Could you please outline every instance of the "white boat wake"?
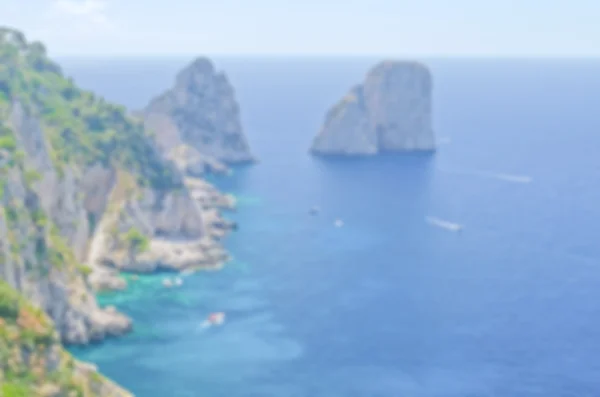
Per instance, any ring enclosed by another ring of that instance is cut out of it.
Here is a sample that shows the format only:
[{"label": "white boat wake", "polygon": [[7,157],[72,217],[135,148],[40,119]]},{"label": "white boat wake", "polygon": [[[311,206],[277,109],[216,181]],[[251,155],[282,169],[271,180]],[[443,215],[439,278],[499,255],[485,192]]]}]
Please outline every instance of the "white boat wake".
[{"label": "white boat wake", "polygon": [[531,183],[533,179],[529,176],[515,175],[505,174],[497,173],[499,174],[495,174],[487,173],[489,174],[484,174],[484,176],[497,179],[515,183],[519,183],[526,184]]},{"label": "white boat wake", "polygon": [[205,321],[198,325],[198,326],[197,330],[199,331],[205,329],[210,328],[212,324],[210,322],[206,321]]},{"label": "white boat wake", "polygon": [[461,231],[463,228],[463,226],[457,223],[450,222],[436,217],[428,216],[424,219],[430,224],[450,231],[457,232]]},{"label": "white boat wake", "polygon": [[441,172],[459,175],[476,176],[491,179],[501,180],[506,182],[523,184],[527,184],[533,182],[533,178],[529,176],[525,175],[518,175],[512,174],[500,173],[481,171],[470,171],[450,170],[440,169]]}]

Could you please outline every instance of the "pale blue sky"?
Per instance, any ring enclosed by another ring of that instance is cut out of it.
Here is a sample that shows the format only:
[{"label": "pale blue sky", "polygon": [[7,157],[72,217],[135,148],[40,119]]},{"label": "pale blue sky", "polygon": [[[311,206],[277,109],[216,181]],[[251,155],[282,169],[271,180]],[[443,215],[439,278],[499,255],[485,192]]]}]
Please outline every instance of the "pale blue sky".
[{"label": "pale blue sky", "polygon": [[0,0],[0,25],[9,25],[21,29],[30,37],[44,41],[53,55],[97,54],[103,55],[197,54],[350,55],[405,56],[540,56],[600,57],[600,0],[298,0],[294,1],[272,0]]}]

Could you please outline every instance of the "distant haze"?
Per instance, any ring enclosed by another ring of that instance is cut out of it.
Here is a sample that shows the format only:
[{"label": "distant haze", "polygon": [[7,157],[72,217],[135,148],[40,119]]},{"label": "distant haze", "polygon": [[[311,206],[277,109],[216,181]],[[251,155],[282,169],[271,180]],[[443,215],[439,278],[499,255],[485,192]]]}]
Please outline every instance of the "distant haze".
[{"label": "distant haze", "polygon": [[386,57],[403,56],[580,57],[599,57],[600,19],[600,0],[529,0],[525,1],[437,0],[303,0],[217,0],[0,0],[0,25],[7,25],[24,31],[30,38],[44,40],[53,55],[176,55],[198,54],[223,55],[365,55]]}]

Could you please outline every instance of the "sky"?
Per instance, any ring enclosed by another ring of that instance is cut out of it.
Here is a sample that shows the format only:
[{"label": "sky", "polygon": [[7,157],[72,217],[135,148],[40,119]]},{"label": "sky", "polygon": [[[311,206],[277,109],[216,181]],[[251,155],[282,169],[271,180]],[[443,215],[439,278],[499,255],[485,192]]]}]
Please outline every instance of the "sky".
[{"label": "sky", "polygon": [[101,55],[122,56],[207,54],[212,55],[285,55],[422,56],[513,57],[600,57],[600,0],[319,0],[4,0],[0,0],[0,25],[14,27],[24,32],[28,38],[43,41],[52,55]]}]

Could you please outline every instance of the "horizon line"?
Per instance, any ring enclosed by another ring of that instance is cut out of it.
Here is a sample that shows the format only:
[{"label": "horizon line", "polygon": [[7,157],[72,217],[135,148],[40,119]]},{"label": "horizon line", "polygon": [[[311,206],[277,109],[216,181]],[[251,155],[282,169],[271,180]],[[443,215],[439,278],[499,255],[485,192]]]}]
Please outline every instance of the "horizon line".
[{"label": "horizon line", "polygon": [[253,54],[247,53],[208,53],[198,52],[196,53],[150,53],[146,54],[142,53],[133,54],[117,53],[112,54],[106,53],[61,53],[49,54],[53,57],[70,58],[185,58],[195,58],[203,56],[211,58],[213,57],[240,58],[277,58],[281,59],[290,58],[343,58],[370,59],[374,58],[383,59],[467,59],[477,60],[479,59],[492,60],[536,60],[540,59],[561,60],[600,60],[600,54],[596,55],[572,55],[550,54],[538,55],[502,54],[407,54],[403,55],[363,54],[283,54],[257,53]]}]

